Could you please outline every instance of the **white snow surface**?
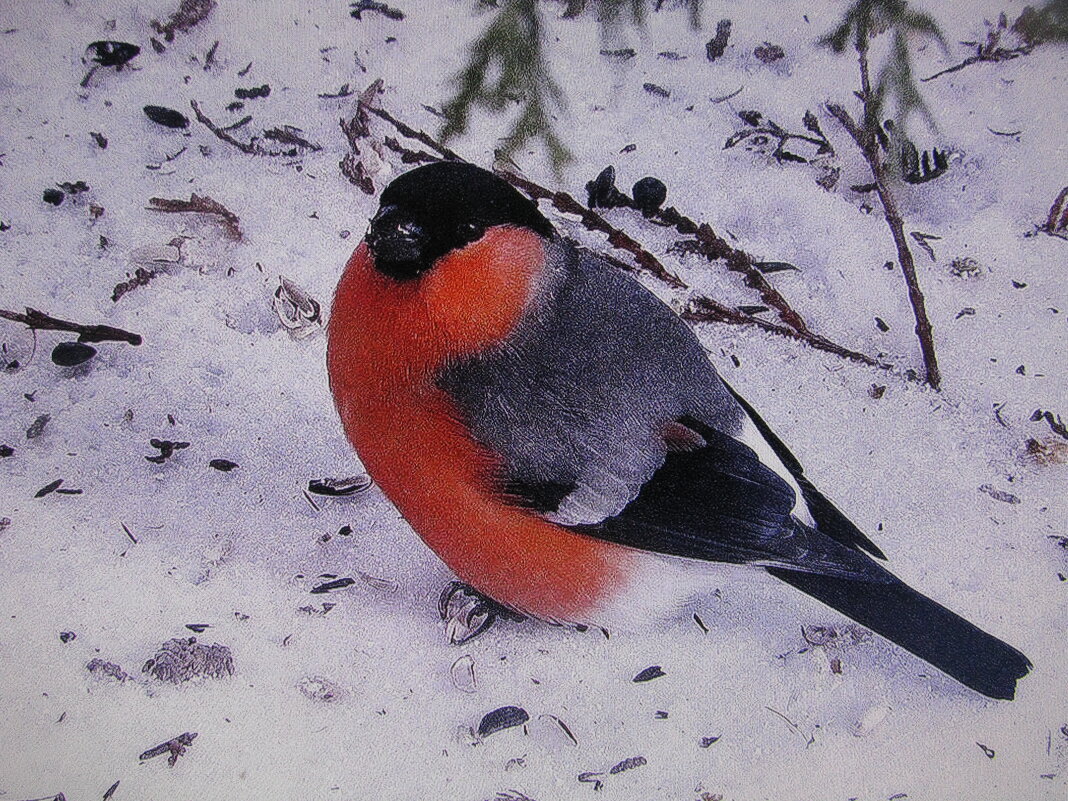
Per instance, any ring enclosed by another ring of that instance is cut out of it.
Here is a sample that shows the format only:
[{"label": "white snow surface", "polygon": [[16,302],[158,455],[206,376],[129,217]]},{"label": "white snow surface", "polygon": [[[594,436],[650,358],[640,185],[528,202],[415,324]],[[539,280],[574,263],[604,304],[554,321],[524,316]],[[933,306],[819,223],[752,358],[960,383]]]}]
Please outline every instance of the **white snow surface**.
[{"label": "white snow surface", "polygon": [[[1063,47],[1045,46],[1016,61],[976,65],[921,86],[940,128],[916,136],[955,153],[949,174],[932,183],[897,187],[908,230],[935,234],[935,260],[915,249],[945,380],[938,393],[905,376],[920,365],[909,308],[887,225],[849,185],[868,180],[855,147],[822,105],[832,99],[855,109],[856,64],[814,44],[843,10],[833,1],[706,3],[704,30],[692,31],[673,4],[617,37],[638,54],[624,64],[597,54],[604,44],[593,20],[556,20],[562,5],[544,3],[555,72],[570,101],[559,125],[576,158],[556,180],[538,151],[515,156],[531,177],[583,197],[582,185],[611,162],[623,187],[650,173],[667,182],[670,203],[762,258],[799,265],[770,279],[820,334],[895,363],[894,372],[865,367],[750,328],[708,324],[697,329],[714,362],[795,451],[816,484],[880,544],[900,577],[1026,652],[1036,666],[1012,702],[987,701],[880,639],[837,650],[808,646],[799,629],[846,620],[785,585],[724,579],[719,597],[701,611],[707,634],[688,618],[663,631],[605,636],[530,623],[502,623],[463,648],[447,644],[434,605],[450,574],[377,490],[312,507],[301,493],[309,479],[361,472],[336,418],[326,381],[322,332],[297,340],[280,327],[271,304],[281,274],[328,306],[335,282],[377,204],[338,172],[347,145],[337,123],[355,104],[316,95],[385,80],[384,107],[431,133],[441,122],[423,108],[446,99],[466,43],[486,23],[475,2],[396,0],[406,19],[350,18],[341,0],[295,3],[222,0],[210,18],[154,53],[150,23],[173,12],[175,1],[46,0],[0,4],[0,221],[0,309],[36,308],[64,319],[118,326],[144,335],[141,347],[109,342],[83,367],[57,368],[48,355],[68,335],[0,322],[5,361],[20,364],[0,374],[0,442],[15,448],[0,468],[0,690],[0,798],[97,799],[118,780],[114,801],[129,799],[719,799],[1063,799],[1068,793],[1068,708],[1065,637],[1068,603],[1064,445],[1034,409],[1068,415],[1068,242],[1035,232],[1065,181],[1068,66]],[[843,176],[832,192],[818,187],[816,169],[723,143],[753,108],[795,132],[811,109],[834,145]],[[198,640],[232,649],[234,676],[165,686],[140,671],[161,643],[210,623]],[[680,237],[622,212],[608,213],[695,287],[733,305],[761,303],[736,274],[666,249]],[[962,60],[1001,9],[1014,19],[1023,2],[927,4],[948,34],[949,54],[932,44],[915,54],[920,76]],[[323,149],[294,157],[246,156],[192,119],[191,99],[221,126],[254,115],[236,138],[291,124]],[[214,198],[239,216],[245,239],[235,243],[209,218],[147,211],[149,197],[186,198],[193,192]],[[134,271],[131,253],[181,237],[182,261],[113,303],[111,289]],[[100,69],[82,89],[84,46],[102,38],[141,44],[133,69]],[[478,115],[457,150],[487,167],[506,122]],[[532,720],[475,742],[468,733],[489,710],[521,705]],[[186,731],[199,735],[174,766],[138,754]],[[357,571],[393,582],[309,595],[321,575],[357,576]],[[193,121],[186,132],[163,129],[142,115],[146,103],[178,108]],[[710,65],[703,47],[721,17],[734,20],[727,54]],[[94,677],[84,667],[93,657],[120,664],[133,678],[123,684]],[[44,189],[81,179],[91,189],[54,207],[41,201]],[[474,659],[475,692],[455,688],[449,667],[464,654]],[[577,778],[641,755],[647,764],[601,778],[601,791]],[[267,84],[272,94],[228,113],[235,88]],[[784,61],[764,66],[751,54],[765,39],[785,47]],[[604,239],[551,212],[566,233],[603,250]],[[191,443],[157,466],[151,437]],[[404,168],[368,155],[377,189]],[[1030,438],[1062,451],[1051,465],[1025,455]],[[975,278],[954,276],[949,263],[967,255],[980,265]],[[309,678],[329,681],[334,700],[308,698]],[[83,494],[33,496],[55,478]],[[652,664],[667,675],[644,684],[631,679]],[[52,417],[38,438],[25,433],[41,414]],[[240,464],[228,474],[207,467],[217,457]],[[323,616],[297,610],[326,601],[337,605]],[[978,489],[986,484],[1019,500],[1011,504]],[[667,99],[642,90],[648,81],[671,91]],[[678,308],[686,299],[648,282]]]}]

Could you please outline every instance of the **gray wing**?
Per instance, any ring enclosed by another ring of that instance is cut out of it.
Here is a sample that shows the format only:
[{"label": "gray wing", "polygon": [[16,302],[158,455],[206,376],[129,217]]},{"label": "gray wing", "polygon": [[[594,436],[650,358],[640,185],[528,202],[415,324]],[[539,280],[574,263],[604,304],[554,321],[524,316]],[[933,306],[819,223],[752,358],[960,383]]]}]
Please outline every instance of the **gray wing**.
[{"label": "gray wing", "polygon": [[547,246],[548,269],[522,322],[507,344],[446,368],[437,380],[459,408],[475,438],[501,457],[505,473],[499,477],[501,496],[550,520],[590,535],[657,552],[706,560],[786,566],[809,571],[852,576],[865,574],[864,556],[792,517],[797,500],[794,487],[738,438],[750,418],[719,377],[693,333],[672,311],[638,283],[591,254],[556,239]]}]

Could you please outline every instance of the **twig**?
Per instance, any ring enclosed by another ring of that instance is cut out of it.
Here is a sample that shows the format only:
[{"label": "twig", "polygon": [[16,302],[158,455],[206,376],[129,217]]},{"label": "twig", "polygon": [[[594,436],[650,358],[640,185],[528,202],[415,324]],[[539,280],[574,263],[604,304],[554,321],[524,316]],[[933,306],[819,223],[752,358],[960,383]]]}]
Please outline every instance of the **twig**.
[{"label": "twig", "polygon": [[207,127],[216,137],[223,141],[236,147],[243,152],[252,155],[261,155],[265,153],[261,148],[257,147],[253,142],[247,143],[243,142],[233,137],[222,128],[219,127],[208,118],[201,110],[196,100],[191,100],[191,105],[194,111],[197,120]]},{"label": "twig", "polygon": [[190,200],[186,201],[178,199],[150,198],[150,210],[168,213],[201,213],[219,217],[231,238],[238,242],[244,238],[239,225],[238,216],[207,195],[201,196],[191,192]]},{"label": "twig", "polygon": [[705,223],[699,224],[679,212],[672,206],[653,214],[653,220],[673,227],[682,234],[696,237],[698,245],[698,251],[709,260],[725,260],[728,270],[744,274],[746,285],[758,291],[762,300],[776,310],[781,320],[800,334],[812,333],[803,319],[755,266],[755,261],[751,255],[732,246]]},{"label": "twig", "polygon": [[23,324],[34,330],[53,330],[77,333],[80,342],[95,342],[114,341],[125,342],[137,346],[143,341],[141,336],[121,329],[105,325],[84,325],[56,318],[27,306],[24,314],[0,309],[0,317]]},{"label": "twig", "polygon": [[412,128],[396,118],[387,111],[378,107],[368,106],[367,110],[394,126],[402,135],[420,142],[438,153],[446,160],[459,161],[465,161],[461,157],[449,148],[438,142],[424,132]]},{"label": "twig", "polygon": [[[906,281],[909,299],[916,322],[915,330],[919,340],[925,369],[926,380],[933,388],[938,389],[941,381],[932,334],[932,327],[926,312],[924,297],[920,288],[914,261],[906,240],[903,221],[895,200],[889,189],[886,172],[879,156],[879,146],[874,132],[860,127],[845,108],[836,104],[827,104],[828,111],[840,122],[856,143],[869,167],[875,181],[877,193],[883,206],[885,219],[890,230],[897,250],[899,262]],[[860,51],[861,78],[863,90],[860,95],[864,105],[865,119],[871,119],[871,93],[866,48]]]},{"label": "twig", "polygon": [[973,64],[983,62],[998,62],[1016,59],[1033,51],[1035,45],[1024,45],[1018,48],[1006,49],[1000,47],[989,51],[981,47],[978,53],[965,59],[961,62],[927,77],[919,79],[922,82],[928,82],[944,75],[959,71]]},{"label": "twig", "polygon": [[706,296],[697,296],[692,299],[689,306],[680,314],[684,319],[697,322],[715,322],[746,325],[754,325],[768,332],[806,343],[815,349],[831,353],[847,359],[886,370],[893,370],[893,365],[856,351],[843,347],[824,337],[808,331],[799,331],[791,327],[774,323],[746,313],[718,302]]},{"label": "twig", "polygon": [[[600,254],[617,266],[628,271],[643,269],[676,289],[688,289],[686,283],[666,269],[658,259],[635,240],[565,192],[554,192],[508,170],[498,169],[496,173],[536,200],[549,200],[558,211],[579,216],[584,226],[589,230],[607,234],[609,245],[629,252],[639,264],[635,267],[607,254]],[[767,321],[725,305],[705,296],[692,297],[690,308],[682,316],[691,321],[753,325],[766,331],[804,342],[817,349],[868,365],[891,371],[893,365],[841,346],[808,330],[803,323],[800,329]],[[460,156],[421,131],[417,131],[381,109],[368,106],[368,111],[388,122],[403,135],[420,142],[449,160],[463,160]],[[397,152],[408,155],[411,160],[428,160],[434,157],[419,151],[411,151],[394,141]],[[739,259],[738,254],[745,255],[719,240],[729,253],[725,258]],[[681,218],[695,228],[700,229],[693,221]]]}]

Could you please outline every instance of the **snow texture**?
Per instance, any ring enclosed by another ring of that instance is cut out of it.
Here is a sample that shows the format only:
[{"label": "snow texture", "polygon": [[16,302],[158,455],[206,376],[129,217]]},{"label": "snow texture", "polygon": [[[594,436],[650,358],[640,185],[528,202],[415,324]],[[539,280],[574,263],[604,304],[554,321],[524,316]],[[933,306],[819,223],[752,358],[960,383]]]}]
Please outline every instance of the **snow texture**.
[{"label": "snow texture", "polygon": [[[934,260],[916,249],[945,382],[939,394],[904,375],[919,366],[912,320],[888,231],[872,197],[848,189],[868,179],[855,148],[822,104],[854,103],[855,63],[815,46],[843,9],[829,0],[706,3],[704,30],[692,31],[673,4],[606,44],[634,47],[632,60],[607,59],[595,22],[555,20],[562,6],[546,1],[554,68],[570,102],[560,125],[576,157],[558,184],[575,194],[607,164],[615,164],[622,188],[649,174],[666,181],[670,203],[762,258],[800,266],[770,279],[822,335],[895,363],[893,372],[858,365],[749,328],[709,324],[698,329],[713,361],[797,453],[812,479],[883,547],[901,578],[1026,652],[1036,666],[1011,703],[986,701],[877,638],[802,636],[801,627],[844,627],[846,620],[784,585],[727,578],[700,615],[708,633],[688,619],[657,633],[613,636],[507,621],[459,649],[445,642],[435,599],[451,576],[375,488],[346,498],[304,497],[308,480],[359,474],[327,392],[322,331],[298,338],[282,326],[273,306],[280,274],[327,308],[337,277],[377,205],[338,172],[347,145],[337,124],[355,102],[317,95],[385,79],[384,105],[426,131],[441,125],[423,106],[441,104],[468,42],[486,22],[474,2],[403,2],[403,22],[368,11],[357,22],[341,0],[298,3],[221,0],[209,18],[155,52],[150,23],[173,12],[176,0],[51,0],[0,5],[0,309],[36,308],[66,320],[115,325],[143,335],[142,346],[104,341],[87,363],[61,368],[48,355],[71,336],[1,321],[0,428],[0,535],[0,798],[97,799],[113,784],[122,799],[694,799],[1056,799],[1068,794],[1068,687],[1064,641],[1068,608],[1065,444],[1033,410],[1068,415],[1068,242],[1035,232],[1066,180],[1066,50],[1047,45],[1016,61],[975,65],[922,86],[940,128],[916,137],[953,153],[949,174],[929,184],[897,187],[908,229],[934,234]],[[826,192],[813,165],[779,164],[758,148],[722,146],[752,109],[795,131],[811,109],[834,145],[842,179]],[[625,211],[609,212],[696,288],[730,304],[760,303],[737,274],[667,250],[678,237]],[[1015,18],[1023,2],[926,3],[949,35],[948,55],[931,43],[915,55],[920,76],[962,60],[1000,10]],[[233,670],[171,685],[139,670],[164,641],[193,636],[228,648]],[[323,149],[276,157],[245,155],[195,122],[192,99],[221,127],[253,114],[236,139],[288,124]],[[149,198],[188,199],[191,193],[213,198],[240,218],[240,242],[214,217],[149,211]],[[141,52],[126,69],[99,68],[83,88],[85,46],[103,38],[139,44]],[[478,116],[458,151],[487,167],[506,121]],[[488,712],[520,706],[531,719],[482,739],[473,733]],[[173,765],[138,755],[185,732],[198,734]],[[170,106],[192,120],[186,130],[161,127],[144,116],[143,105]],[[709,64],[704,46],[721,17],[734,21],[726,54]],[[515,160],[542,184],[557,185],[542,154],[521,152]],[[554,222],[578,240],[605,250],[604,239],[553,213]],[[80,180],[90,188],[50,206],[43,191]],[[399,169],[366,150],[379,191]],[[141,268],[158,274],[112,301],[113,289]],[[267,85],[271,92],[229,112],[235,90]],[[764,65],[752,52],[766,41],[783,47],[785,59]],[[972,278],[954,275],[950,263],[968,256],[979,266]],[[356,582],[315,596],[309,590],[340,576]],[[158,464],[152,439],[180,444]],[[631,679],[653,664],[665,675],[637,684]],[[36,492],[59,478],[73,494]],[[686,299],[649,283],[678,308]]]}]

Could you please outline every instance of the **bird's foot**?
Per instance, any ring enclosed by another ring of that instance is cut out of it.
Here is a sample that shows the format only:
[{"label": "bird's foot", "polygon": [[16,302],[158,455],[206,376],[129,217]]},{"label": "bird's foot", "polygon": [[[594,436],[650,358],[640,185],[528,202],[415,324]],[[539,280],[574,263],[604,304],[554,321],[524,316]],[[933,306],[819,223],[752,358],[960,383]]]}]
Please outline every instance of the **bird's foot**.
[{"label": "bird's foot", "polygon": [[520,622],[526,619],[521,615],[480,593],[470,586],[458,581],[454,581],[445,587],[439,598],[438,609],[441,619],[446,622],[446,636],[451,644],[464,644],[486,631],[500,618]]}]

